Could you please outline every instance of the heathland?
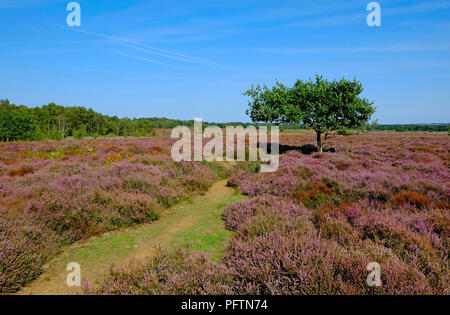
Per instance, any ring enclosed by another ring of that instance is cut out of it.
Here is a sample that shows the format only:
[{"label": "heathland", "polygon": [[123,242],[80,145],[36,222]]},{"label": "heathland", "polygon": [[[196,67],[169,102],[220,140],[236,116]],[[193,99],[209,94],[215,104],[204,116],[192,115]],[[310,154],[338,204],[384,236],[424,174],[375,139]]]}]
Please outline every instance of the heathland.
[{"label": "heathland", "polygon": [[[45,265],[65,251],[71,244],[85,242],[114,230],[138,227],[164,218],[164,213],[177,209],[175,205],[205,194],[215,182],[228,177],[228,184],[249,199],[231,202],[222,213],[223,226],[205,219],[202,224],[213,226],[219,234],[226,228],[228,240],[219,251],[214,246],[185,246],[183,242],[174,242],[182,248],[163,251],[132,266],[113,269],[97,282],[84,286],[85,293],[104,294],[421,294],[449,294],[449,188],[450,142],[447,134],[375,132],[331,138],[328,145],[335,149],[321,154],[314,151],[315,135],[308,131],[282,133],[280,138],[281,152],[279,171],[272,173],[259,173],[257,163],[239,163],[235,164],[199,162],[172,162],[169,152],[174,140],[164,137],[132,139],[96,139],[0,144],[0,293],[15,292],[41,276]],[[381,265],[382,287],[369,287],[366,282],[368,274],[366,267],[372,261]],[[198,240],[197,230],[193,229],[179,236]]]}]

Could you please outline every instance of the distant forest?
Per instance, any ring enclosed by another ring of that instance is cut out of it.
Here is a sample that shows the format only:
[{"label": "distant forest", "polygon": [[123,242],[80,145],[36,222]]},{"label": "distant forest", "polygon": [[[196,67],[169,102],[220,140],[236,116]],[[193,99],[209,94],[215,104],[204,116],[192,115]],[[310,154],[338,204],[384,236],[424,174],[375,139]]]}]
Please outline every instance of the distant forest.
[{"label": "distant forest", "polygon": [[42,140],[47,139],[60,140],[70,137],[78,139],[89,136],[91,137],[108,136],[131,136],[135,137],[156,135],[154,129],[159,128],[172,128],[181,125],[193,125],[193,122],[188,122],[163,118],[147,118],[135,119],[112,117],[98,113],[91,109],[87,109],[84,107],[65,107],[57,105],[53,103],[39,107],[31,108],[23,105],[19,106],[12,104],[7,100],[0,100],[0,141],[6,141],[29,140]]},{"label": "distant forest", "polygon": [[[187,121],[164,118],[143,118],[135,119],[113,117],[101,114],[84,107],[65,107],[52,103],[39,107],[32,108],[22,105],[18,106],[11,103],[7,100],[0,100],[0,141],[55,140],[60,140],[70,137],[77,139],[85,137],[116,136],[133,137],[152,136],[156,135],[155,129],[170,129],[182,125],[192,127],[194,120]],[[374,123],[366,126],[365,130],[387,130],[403,132],[410,131],[449,132],[450,124],[422,124],[400,125],[383,125]],[[253,124],[236,122],[234,123],[204,123],[204,127],[211,125],[222,127],[229,125],[239,125],[248,126]],[[305,129],[300,125],[283,125],[283,129]]]},{"label": "distant forest", "polygon": [[386,125],[378,124],[373,126],[372,130],[379,130],[403,132],[419,131],[434,132],[449,132],[450,130],[450,124],[446,123],[446,124],[442,123],[444,124],[415,124],[399,125],[401,124]]}]

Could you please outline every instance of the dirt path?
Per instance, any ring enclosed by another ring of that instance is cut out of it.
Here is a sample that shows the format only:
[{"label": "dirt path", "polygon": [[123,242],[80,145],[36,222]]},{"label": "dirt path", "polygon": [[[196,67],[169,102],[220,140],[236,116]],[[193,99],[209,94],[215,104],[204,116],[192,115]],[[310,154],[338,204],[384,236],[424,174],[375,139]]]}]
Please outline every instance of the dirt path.
[{"label": "dirt path", "polygon": [[231,233],[224,229],[221,214],[227,205],[244,197],[236,193],[233,189],[226,187],[226,180],[214,184],[204,196],[197,197],[191,202],[186,202],[165,211],[159,220],[153,223],[125,230],[109,233],[74,244],[44,267],[44,273],[35,281],[20,291],[19,294],[38,294],[42,295],[61,294],[75,294],[81,292],[80,288],[67,287],[66,278],[69,273],[66,268],[70,262],[80,263],[82,280],[87,278],[91,286],[108,272],[112,264],[116,267],[122,267],[136,260],[152,257],[159,247],[164,249],[187,245],[194,251],[202,251],[208,253],[212,259],[218,259],[223,253],[224,245]]}]

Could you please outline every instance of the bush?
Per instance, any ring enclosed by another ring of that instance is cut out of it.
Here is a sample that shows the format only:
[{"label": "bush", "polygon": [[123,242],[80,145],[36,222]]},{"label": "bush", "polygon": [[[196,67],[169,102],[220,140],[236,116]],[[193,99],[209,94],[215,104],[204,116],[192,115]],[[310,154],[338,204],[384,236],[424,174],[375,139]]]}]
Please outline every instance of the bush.
[{"label": "bush", "polygon": [[347,129],[348,128],[343,127],[341,128],[337,131],[338,136],[339,135],[346,136],[351,136],[352,134],[352,132]]},{"label": "bush", "polygon": [[398,206],[400,206],[410,204],[418,208],[422,209],[426,208],[431,204],[431,200],[429,198],[422,194],[417,192],[408,191],[404,191],[396,194],[394,198],[394,203]]},{"label": "bush", "polygon": [[249,173],[254,174],[259,173],[261,169],[261,166],[259,162],[255,161],[249,161],[247,165],[247,169]]},{"label": "bush", "polygon": [[88,284],[84,284],[84,294],[124,295],[176,295],[187,294],[192,295],[231,294],[230,282],[229,275],[223,266],[214,264],[205,256],[197,254],[193,255],[183,249],[173,252],[163,253],[141,265],[135,265],[127,268],[135,272],[118,271],[111,269],[110,273],[97,289],[90,288]]},{"label": "bush", "polygon": [[10,170],[7,174],[11,177],[20,176],[25,176],[25,175],[34,173],[35,171],[32,166],[24,165],[17,169]]}]

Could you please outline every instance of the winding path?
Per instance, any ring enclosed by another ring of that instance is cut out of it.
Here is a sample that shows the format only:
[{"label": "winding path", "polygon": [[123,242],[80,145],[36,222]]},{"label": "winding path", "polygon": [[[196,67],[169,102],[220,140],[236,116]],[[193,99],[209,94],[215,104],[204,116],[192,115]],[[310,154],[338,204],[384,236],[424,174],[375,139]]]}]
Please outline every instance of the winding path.
[{"label": "winding path", "polygon": [[234,189],[226,187],[226,179],[214,184],[205,195],[194,198],[191,202],[184,202],[163,212],[160,219],[153,223],[109,233],[71,245],[56,258],[44,266],[44,273],[36,280],[21,290],[18,294],[32,294],[47,295],[60,294],[64,295],[81,293],[81,289],[67,286],[66,278],[69,273],[66,268],[70,262],[80,263],[82,279],[88,279],[91,286],[98,280],[102,279],[113,263],[115,267],[123,267],[139,259],[152,258],[159,248],[166,249],[187,245],[194,251],[202,251],[208,253],[213,260],[221,257],[226,242],[231,233],[224,229],[221,214],[227,205],[245,197],[236,193]]}]

